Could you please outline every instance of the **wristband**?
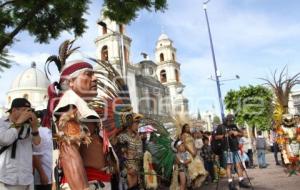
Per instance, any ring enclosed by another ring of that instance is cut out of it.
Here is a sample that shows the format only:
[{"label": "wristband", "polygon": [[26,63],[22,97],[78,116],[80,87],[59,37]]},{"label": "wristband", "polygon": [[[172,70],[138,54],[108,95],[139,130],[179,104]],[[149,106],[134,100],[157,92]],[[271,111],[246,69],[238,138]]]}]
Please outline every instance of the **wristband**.
[{"label": "wristband", "polygon": [[18,124],[15,123],[11,124],[11,127],[14,128],[18,128],[22,126],[22,124]]},{"label": "wristband", "polygon": [[35,132],[31,132],[31,135],[34,136],[38,136],[39,134],[39,132],[37,131]]}]

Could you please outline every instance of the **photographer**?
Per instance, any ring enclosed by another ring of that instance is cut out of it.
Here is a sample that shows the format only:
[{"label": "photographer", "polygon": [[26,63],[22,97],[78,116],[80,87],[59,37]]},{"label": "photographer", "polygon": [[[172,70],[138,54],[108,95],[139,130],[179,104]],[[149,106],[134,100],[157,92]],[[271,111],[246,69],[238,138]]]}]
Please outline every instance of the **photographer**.
[{"label": "photographer", "polygon": [[39,135],[38,128],[38,120],[34,112],[32,111],[30,102],[24,98],[17,98],[12,101],[11,107],[8,111],[9,115],[8,119],[4,120],[0,120],[0,189],[3,190],[30,190],[34,187],[31,186],[33,182],[32,162],[32,158],[33,148],[40,144],[41,139]]},{"label": "photographer", "polygon": [[233,180],[231,172],[233,168],[233,164],[235,165],[238,173],[239,179],[239,186],[245,188],[250,188],[249,184],[244,180],[243,175],[243,171],[241,161],[241,156],[238,150],[239,150],[239,140],[238,138],[243,136],[243,134],[237,127],[234,123],[234,116],[230,114],[228,115],[227,115],[225,119],[225,123],[223,125],[219,125],[216,132],[216,139],[218,140],[222,140],[223,142],[223,156],[227,165],[226,167],[228,179],[229,186],[229,190],[236,190],[236,188],[233,182]]}]

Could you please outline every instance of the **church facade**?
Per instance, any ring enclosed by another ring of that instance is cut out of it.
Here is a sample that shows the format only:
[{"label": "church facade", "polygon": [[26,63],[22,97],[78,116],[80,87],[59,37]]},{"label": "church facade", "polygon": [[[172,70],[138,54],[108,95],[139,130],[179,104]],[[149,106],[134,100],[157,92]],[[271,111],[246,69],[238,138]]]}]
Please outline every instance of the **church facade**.
[{"label": "church facade", "polygon": [[161,34],[156,42],[155,53],[155,60],[149,60],[147,55],[144,53],[144,59],[137,63],[132,63],[130,59],[130,53],[132,39],[125,34],[125,26],[121,25],[102,16],[99,26],[99,36],[95,39],[97,55],[97,59],[107,61],[126,79],[129,89],[131,100],[133,107],[133,111],[141,113],[147,116],[161,119],[176,115],[177,114],[188,114],[188,99],[183,96],[183,92],[184,86],[180,77],[180,64],[177,60],[176,55],[176,49],[173,45],[173,41],[165,34]]}]

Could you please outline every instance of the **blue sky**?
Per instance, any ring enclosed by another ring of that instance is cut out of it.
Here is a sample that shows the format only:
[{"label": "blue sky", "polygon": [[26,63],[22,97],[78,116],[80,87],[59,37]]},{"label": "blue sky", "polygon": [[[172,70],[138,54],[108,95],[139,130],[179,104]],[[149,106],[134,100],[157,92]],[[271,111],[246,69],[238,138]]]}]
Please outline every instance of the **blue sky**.
[{"label": "blue sky", "polygon": [[[300,1],[296,0],[212,0],[208,5],[208,14],[210,22],[217,63],[223,79],[231,78],[238,74],[241,79],[224,83],[221,88],[224,96],[229,89],[237,89],[241,86],[252,84],[253,85],[263,83],[258,78],[270,76],[271,71],[283,68],[286,64],[291,75],[300,71],[300,29],[299,14]],[[140,11],[137,19],[125,28],[127,35],[132,38],[131,53],[130,59],[135,63],[141,60],[140,52],[145,52],[149,54],[151,59],[154,59],[155,44],[162,30],[172,39],[177,50],[177,58],[181,65],[181,78],[186,87],[184,93],[189,99],[191,113],[195,114],[198,108],[202,111],[211,109],[214,104],[218,112],[217,92],[215,83],[207,78],[213,74],[213,66],[208,37],[206,22],[201,0],[169,0],[167,10],[163,13]],[[41,70],[48,55],[57,53],[57,48],[63,40],[72,38],[71,34],[64,32],[59,39],[53,40],[48,44],[42,44],[34,43],[34,39],[26,31],[17,36],[18,41],[9,49],[16,63],[11,69],[1,73],[0,83],[1,87],[0,98],[0,105],[5,103],[5,95],[14,77],[23,70],[29,67],[32,61],[36,61]],[[99,17],[102,4],[101,0],[93,0],[86,16],[88,28],[85,34],[77,42],[81,47],[81,51],[88,55],[95,56],[95,47],[94,40],[98,34],[96,22]]]}]

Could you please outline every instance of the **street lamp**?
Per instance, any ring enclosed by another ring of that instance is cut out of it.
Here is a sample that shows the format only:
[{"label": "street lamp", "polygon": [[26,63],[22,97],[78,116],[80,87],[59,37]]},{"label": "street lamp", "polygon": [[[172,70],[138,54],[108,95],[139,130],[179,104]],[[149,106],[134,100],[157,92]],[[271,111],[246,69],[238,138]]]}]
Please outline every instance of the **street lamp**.
[{"label": "street lamp", "polygon": [[124,47],[124,43],[123,34],[119,32],[117,32],[109,28],[108,28],[106,23],[100,20],[100,21],[97,22],[97,24],[109,30],[114,34],[117,34],[119,36],[121,43],[121,51],[122,61],[121,63],[123,64],[120,64],[121,68],[121,73],[124,80],[127,85],[127,73],[125,60]]},{"label": "street lamp", "polygon": [[219,101],[221,114],[222,121],[224,121],[224,109],[223,104],[221,91],[220,87],[220,83],[219,76],[217,72],[218,71],[215,56],[214,49],[212,39],[210,28],[208,17],[207,10],[207,3],[211,0],[209,0],[203,3],[203,7],[205,14],[206,20],[208,31],[209,36],[210,44],[212,55],[214,67],[215,79],[217,87]]},{"label": "street lamp", "polygon": [[[229,78],[220,80],[220,78],[219,81],[222,82],[236,80],[240,79],[240,76],[239,75],[235,75],[235,78]],[[216,81],[211,75],[208,79],[215,81]],[[219,78],[221,77],[222,76],[218,75]],[[221,86],[221,83],[220,84]]]}]

